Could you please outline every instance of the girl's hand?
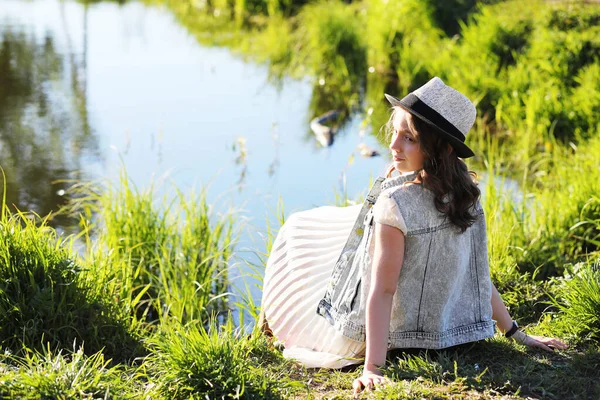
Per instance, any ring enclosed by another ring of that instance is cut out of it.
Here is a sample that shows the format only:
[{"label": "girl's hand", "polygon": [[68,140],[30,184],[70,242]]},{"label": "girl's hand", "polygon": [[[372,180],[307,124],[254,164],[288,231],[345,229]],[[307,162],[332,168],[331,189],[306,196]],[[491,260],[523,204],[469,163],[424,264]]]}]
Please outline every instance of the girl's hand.
[{"label": "girl's hand", "polygon": [[517,331],[510,337],[519,343],[523,344],[529,347],[536,348],[540,348],[547,351],[555,351],[553,350],[558,349],[565,350],[569,346],[557,338],[550,338],[539,336],[528,335],[521,331]]},{"label": "girl's hand", "polygon": [[369,370],[365,369],[362,376],[354,380],[353,385],[354,393],[356,394],[360,392],[363,388],[371,390],[377,385],[384,385],[390,382],[388,378],[383,376],[383,374],[378,370]]}]

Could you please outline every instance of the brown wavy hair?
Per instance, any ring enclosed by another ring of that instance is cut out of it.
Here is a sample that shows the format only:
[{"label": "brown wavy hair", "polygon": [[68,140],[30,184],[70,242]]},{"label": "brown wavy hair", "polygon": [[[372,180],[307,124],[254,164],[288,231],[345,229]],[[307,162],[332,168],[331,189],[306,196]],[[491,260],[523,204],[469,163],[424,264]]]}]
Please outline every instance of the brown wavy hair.
[{"label": "brown wavy hair", "polygon": [[[411,115],[409,119],[409,127],[419,142],[424,155],[423,169],[419,171],[413,183],[422,184],[434,193],[434,205],[439,212],[445,214],[449,220],[463,232],[475,222],[477,218],[473,213],[481,193],[475,181],[477,177],[476,173],[468,169],[464,161],[458,158],[446,139],[441,135],[436,133],[434,128],[421,120]],[[394,134],[393,122],[397,112],[397,107],[394,107],[389,120],[385,127],[389,139]],[[394,170],[394,166],[389,166],[387,173],[388,178]]]}]

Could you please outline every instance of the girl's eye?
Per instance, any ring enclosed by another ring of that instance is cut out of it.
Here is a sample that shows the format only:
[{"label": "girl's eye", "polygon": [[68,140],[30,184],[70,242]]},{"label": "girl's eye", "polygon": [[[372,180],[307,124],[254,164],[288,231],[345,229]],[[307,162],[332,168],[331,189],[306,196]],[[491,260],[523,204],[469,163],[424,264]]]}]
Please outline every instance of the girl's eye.
[{"label": "girl's eye", "polygon": [[405,140],[406,141],[411,143],[415,141],[414,140],[411,136],[406,135],[404,138]]}]

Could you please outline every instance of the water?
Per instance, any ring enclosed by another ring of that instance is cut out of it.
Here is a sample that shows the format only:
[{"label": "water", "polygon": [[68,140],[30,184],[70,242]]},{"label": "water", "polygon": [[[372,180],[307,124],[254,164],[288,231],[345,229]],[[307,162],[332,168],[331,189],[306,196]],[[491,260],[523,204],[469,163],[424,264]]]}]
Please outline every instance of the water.
[{"label": "water", "polygon": [[[123,165],[139,189],[161,179],[172,182],[184,192],[209,183],[209,200],[216,204],[241,208],[248,221],[239,246],[241,258],[249,258],[248,251],[265,251],[260,234],[265,228],[265,216],[273,216],[280,197],[287,213],[334,202],[334,190],[341,190],[344,181],[350,198],[367,189],[370,177],[381,175],[389,161],[386,151],[372,135],[359,138],[360,118],[354,118],[338,133],[331,148],[320,147],[310,129],[309,106],[312,86],[308,80],[284,79],[281,88],[269,84],[266,66],[245,62],[227,49],[202,46],[165,10],[133,2],[122,5],[101,2],[87,6],[73,1],[45,0],[3,0],[0,9],[0,163],[7,176],[8,201],[24,209],[46,214],[64,204],[65,179],[101,179],[116,180]],[[381,152],[384,157],[362,158],[355,147],[362,142]],[[60,217],[52,222],[58,229],[70,232],[72,221]],[[258,300],[260,292],[254,287],[251,294]]]}]

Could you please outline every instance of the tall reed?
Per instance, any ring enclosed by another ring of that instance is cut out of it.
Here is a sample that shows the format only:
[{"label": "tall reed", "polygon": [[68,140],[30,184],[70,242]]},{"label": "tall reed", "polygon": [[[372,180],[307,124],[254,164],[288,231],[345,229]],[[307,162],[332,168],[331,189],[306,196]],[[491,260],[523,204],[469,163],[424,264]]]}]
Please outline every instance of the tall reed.
[{"label": "tall reed", "polygon": [[228,303],[228,265],[235,240],[234,234],[233,213],[229,211],[217,216],[207,201],[205,191],[187,196],[176,188],[172,192],[174,196],[163,195],[161,200],[154,185],[143,191],[137,190],[124,171],[117,184],[108,184],[99,192],[91,185],[81,185],[74,189],[73,194],[77,199],[68,212],[83,214],[87,220],[93,221],[89,228],[96,241],[90,251],[89,258],[97,265],[113,265],[109,268],[122,284],[118,291],[121,297],[133,300],[137,318],[153,323],[162,317],[174,318],[181,323],[193,321],[206,322],[209,315],[225,311]]},{"label": "tall reed", "polygon": [[554,332],[567,336],[571,342],[597,344],[600,340],[600,258],[598,254],[590,257],[586,260],[568,268],[566,276],[558,282],[558,286],[556,290],[556,296],[552,298],[551,304],[559,311],[552,324],[548,324]]}]

